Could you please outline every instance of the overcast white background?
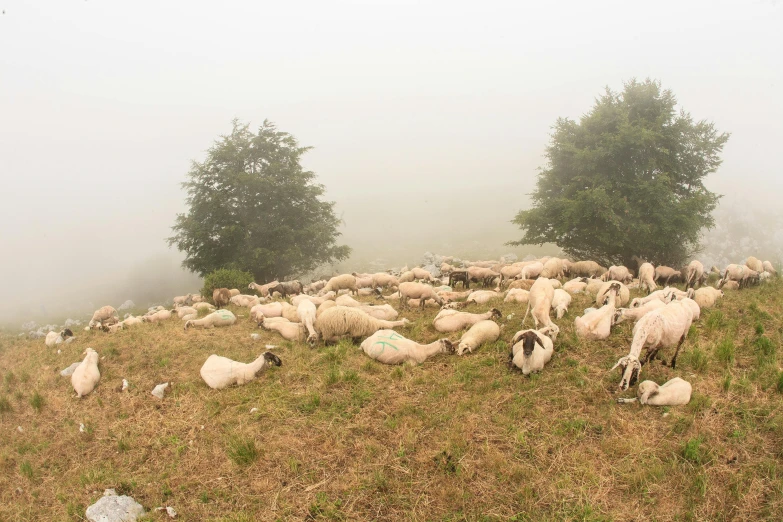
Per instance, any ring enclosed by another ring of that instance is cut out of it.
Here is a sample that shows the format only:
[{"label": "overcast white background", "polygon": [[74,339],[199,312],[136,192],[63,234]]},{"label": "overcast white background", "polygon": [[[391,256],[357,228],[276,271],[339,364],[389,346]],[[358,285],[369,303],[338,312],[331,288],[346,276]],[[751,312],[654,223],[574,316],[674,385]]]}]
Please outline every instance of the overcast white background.
[{"label": "overcast white background", "polygon": [[[731,132],[720,171],[708,179],[709,188],[755,204],[779,206],[783,107],[783,9],[778,1],[608,2],[360,2],[40,1],[0,0],[0,127],[0,275],[5,295],[18,297],[0,300],[0,318],[76,300],[89,302],[101,287],[126,286],[131,278],[149,268],[175,281],[179,256],[164,244],[176,213],[184,210],[181,186],[191,160],[200,158],[218,135],[229,131],[234,116],[257,125],[267,118],[315,149],[306,155],[306,166],[316,172],[346,220],[345,241],[359,251],[363,239],[389,219],[389,210],[411,200],[400,227],[416,224],[434,235],[451,233],[448,215],[431,216],[433,198],[466,200],[449,208],[481,225],[516,232],[507,222],[527,202],[524,195],[532,189],[551,125],[559,116],[580,117],[607,85],[618,91],[626,79],[659,78],[695,118],[713,120],[720,130]],[[402,249],[400,234],[393,243],[367,242],[377,248]]]}]

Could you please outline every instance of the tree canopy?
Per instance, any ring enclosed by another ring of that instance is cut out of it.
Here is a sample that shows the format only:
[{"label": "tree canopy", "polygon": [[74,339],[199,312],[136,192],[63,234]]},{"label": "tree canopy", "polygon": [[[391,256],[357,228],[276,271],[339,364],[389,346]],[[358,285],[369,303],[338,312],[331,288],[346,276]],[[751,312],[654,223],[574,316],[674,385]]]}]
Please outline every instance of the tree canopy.
[{"label": "tree canopy", "polygon": [[294,276],[314,269],[322,264],[347,259],[351,250],[348,246],[337,245],[339,220],[334,212],[334,202],[321,201],[325,188],[316,182],[315,174],[302,168],[300,159],[311,147],[301,147],[292,135],[278,130],[271,122],[265,121],[254,135],[247,125],[235,120],[230,134],[220,137],[208,151],[203,162],[192,162],[187,181],[182,184],[187,193],[188,213],[178,215],[168,242],[187,254],[182,266],[203,276],[222,267],[250,271],[259,282]]},{"label": "tree canopy", "polygon": [[659,81],[644,80],[626,82],[621,93],[612,92],[609,88],[596,100],[592,110],[577,122],[562,117],[556,121],[546,153],[547,163],[541,170],[532,198],[533,208],[520,211],[512,222],[520,226],[524,233],[522,239],[509,243],[514,245],[555,243],[568,255],[578,259],[590,259],[605,265],[620,264],[631,266],[634,255],[657,264],[679,265],[698,251],[702,231],[715,225],[711,215],[721,196],[708,191],[703,179],[721,165],[720,154],[729,137],[729,133],[719,133],[711,122],[695,120],[684,110],[676,110],[676,98],[670,90],[662,90]]}]

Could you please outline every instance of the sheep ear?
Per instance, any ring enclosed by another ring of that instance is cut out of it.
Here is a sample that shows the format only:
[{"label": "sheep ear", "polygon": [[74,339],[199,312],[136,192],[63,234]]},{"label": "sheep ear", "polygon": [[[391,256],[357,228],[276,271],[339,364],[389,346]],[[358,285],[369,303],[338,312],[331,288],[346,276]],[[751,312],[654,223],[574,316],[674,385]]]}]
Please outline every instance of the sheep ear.
[{"label": "sheep ear", "polygon": [[627,366],[627,360],[626,362],[627,357],[621,357],[617,362],[610,370],[611,371],[622,365],[623,366]]}]

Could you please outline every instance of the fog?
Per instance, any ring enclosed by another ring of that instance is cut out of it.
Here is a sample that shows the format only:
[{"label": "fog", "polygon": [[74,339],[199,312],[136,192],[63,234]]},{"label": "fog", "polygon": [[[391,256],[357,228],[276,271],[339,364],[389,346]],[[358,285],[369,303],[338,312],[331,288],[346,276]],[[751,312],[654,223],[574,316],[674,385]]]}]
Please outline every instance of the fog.
[{"label": "fog", "polygon": [[713,238],[723,250],[704,254],[718,260],[752,253],[723,247],[754,234],[752,247],[780,257],[780,226],[780,145],[783,141],[782,7],[779,1],[627,3],[566,1],[525,5],[519,2],[133,2],[0,0],[0,219],[0,274],[5,298],[0,301],[0,323],[14,323],[31,318],[63,318],[108,303],[116,306],[128,298],[143,304],[199,289],[199,279],[179,269],[182,256],[164,243],[176,214],[185,210],[181,185],[191,160],[200,160],[217,135],[228,132],[235,117],[257,126],[266,118],[314,149],[305,156],[305,166],[316,172],[344,220],[344,242],[355,249],[354,267],[378,257],[391,263],[418,262],[425,250],[486,258],[510,251],[521,255],[541,249],[503,247],[521,234],[508,221],[527,204],[556,117],[579,118],[607,85],[618,91],[629,78],[657,78],[696,119],[708,119],[732,135],[723,153],[724,165],[706,180],[709,188],[725,195],[716,216],[742,215],[746,227],[723,226]]}]

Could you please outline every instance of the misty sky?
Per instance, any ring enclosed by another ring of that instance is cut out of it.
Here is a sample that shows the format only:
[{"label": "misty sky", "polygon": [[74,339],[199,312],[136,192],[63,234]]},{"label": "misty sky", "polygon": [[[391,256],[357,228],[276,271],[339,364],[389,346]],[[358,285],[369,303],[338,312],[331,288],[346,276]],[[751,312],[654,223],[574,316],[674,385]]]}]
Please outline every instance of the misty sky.
[{"label": "misty sky", "polygon": [[[779,161],[783,132],[783,30],[783,6],[779,1],[619,2],[356,2],[44,1],[0,0],[0,125],[0,219],[0,271],[7,294],[47,291],[52,298],[127,282],[128,272],[154,259],[178,256],[163,242],[185,199],[180,187],[192,159],[200,159],[217,135],[228,132],[233,117],[257,125],[267,118],[315,149],[305,156],[306,167],[315,171],[346,219],[345,239],[353,246],[374,228],[388,227],[366,202],[392,208],[411,198],[405,226],[426,226],[435,234],[448,232],[449,216],[434,217],[427,209],[431,198],[484,194],[457,207],[481,224],[482,216],[512,218],[533,186],[551,125],[558,116],[580,117],[607,85],[618,91],[630,77],[659,79],[697,119],[709,119],[733,134],[724,151],[724,166],[706,181],[710,188],[735,197],[777,203],[783,192]],[[0,315],[41,298],[0,302]]]}]

